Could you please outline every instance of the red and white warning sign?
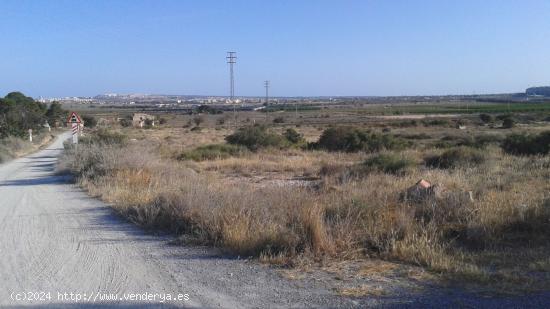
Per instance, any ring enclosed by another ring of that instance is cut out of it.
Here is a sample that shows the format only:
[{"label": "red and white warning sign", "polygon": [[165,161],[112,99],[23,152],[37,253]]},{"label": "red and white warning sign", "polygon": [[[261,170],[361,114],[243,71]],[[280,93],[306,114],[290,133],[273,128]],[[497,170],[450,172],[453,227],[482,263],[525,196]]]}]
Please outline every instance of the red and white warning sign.
[{"label": "red and white warning sign", "polygon": [[82,121],[79,115],[75,112],[71,112],[71,113],[67,121],[69,123],[75,123],[79,124],[83,122]]},{"label": "red and white warning sign", "polygon": [[78,144],[78,137],[80,130],[80,125],[82,122],[81,118],[79,116],[76,112],[71,112],[71,113],[67,121],[67,122],[71,124],[72,136],[73,145],[74,144]]}]

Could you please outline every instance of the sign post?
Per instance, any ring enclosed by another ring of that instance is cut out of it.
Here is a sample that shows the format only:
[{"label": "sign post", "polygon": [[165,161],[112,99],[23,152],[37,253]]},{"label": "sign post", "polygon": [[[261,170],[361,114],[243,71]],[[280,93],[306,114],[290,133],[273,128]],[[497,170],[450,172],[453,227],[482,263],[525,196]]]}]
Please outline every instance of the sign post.
[{"label": "sign post", "polygon": [[81,118],[79,116],[76,112],[71,112],[71,113],[67,121],[67,123],[71,123],[72,136],[72,140],[73,144],[78,144],[78,137],[80,129],[80,125],[82,122]]},{"label": "sign post", "polygon": [[29,141],[32,142],[33,141],[32,136],[32,129],[30,129],[28,130],[29,136]]}]

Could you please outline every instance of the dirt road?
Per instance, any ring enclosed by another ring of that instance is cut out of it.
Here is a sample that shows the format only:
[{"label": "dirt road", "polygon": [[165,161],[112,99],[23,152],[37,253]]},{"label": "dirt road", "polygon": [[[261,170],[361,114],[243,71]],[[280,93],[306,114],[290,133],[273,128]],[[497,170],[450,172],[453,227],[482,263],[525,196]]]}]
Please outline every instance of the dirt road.
[{"label": "dirt road", "polygon": [[70,136],[63,134],[49,147],[35,154],[15,160],[0,166],[0,307],[101,307],[110,307],[115,304],[127,307],[245,308],[250,307],[260,308],[353,307],[360,304],[336,296],[320,283],[287,281],[266,267],[248,261],[224,257],[210,248],[170,246],[169,237],[149,235],[120,218],[105,204],[88,196],[76,187],[67,182],[66,176],[55,175],[56,158],[62,151],[62,141]]}]

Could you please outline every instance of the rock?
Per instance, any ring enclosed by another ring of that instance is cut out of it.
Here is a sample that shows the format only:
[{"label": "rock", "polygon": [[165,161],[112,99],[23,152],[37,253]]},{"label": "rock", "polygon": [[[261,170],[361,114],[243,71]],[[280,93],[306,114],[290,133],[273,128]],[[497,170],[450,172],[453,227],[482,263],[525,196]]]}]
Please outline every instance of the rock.
[{"label": "rock", "polygon": [[441,200],[445,200],[454,204],[464,204],[473,202],[474,200],[472,191],[450,191],[440,184],[431,184],[428,180],[421,179],[413,186],[409,188],[400,196],[403,201],[409,201],[419,203],[432,199]]},{"label": "rock", "polygon": [[432,185],[428,180],[421,179],[413,186],[409,188],[405,192],[402,197],[403,200],[417,202],[421,202],[434,195],[434,189],[437,189],[437,193],[443,190],[442,186],[436,185]]}]

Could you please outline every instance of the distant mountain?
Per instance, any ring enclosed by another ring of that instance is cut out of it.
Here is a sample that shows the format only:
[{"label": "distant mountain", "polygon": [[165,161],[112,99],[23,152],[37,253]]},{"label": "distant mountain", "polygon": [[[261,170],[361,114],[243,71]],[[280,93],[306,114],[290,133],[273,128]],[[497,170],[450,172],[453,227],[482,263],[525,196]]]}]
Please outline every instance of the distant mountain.
[{"label": "distant mountain", "polygon": [[544,86],[542,87],[533,87],[526,89],[526,94],[528,95],[532,95],[545,96],[550,97],[550,86]]}]

